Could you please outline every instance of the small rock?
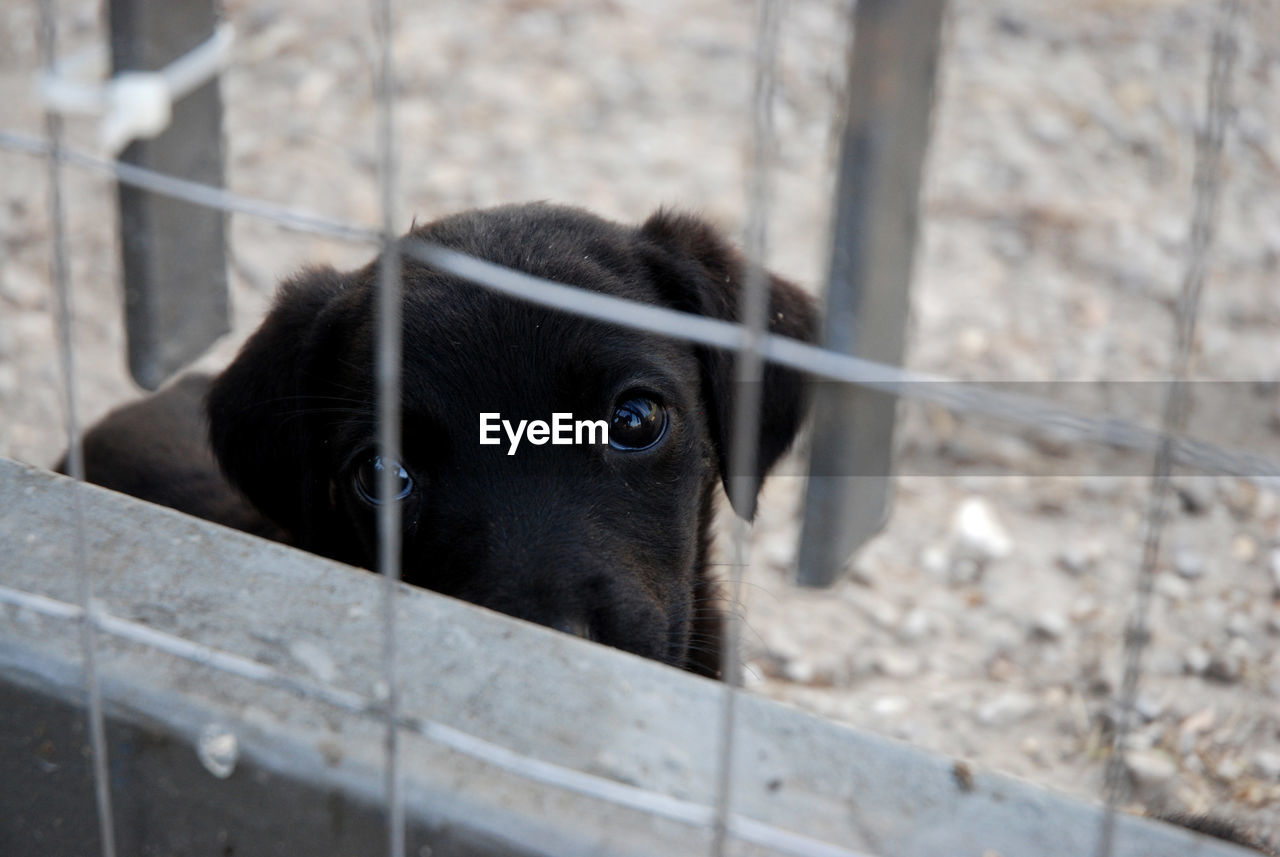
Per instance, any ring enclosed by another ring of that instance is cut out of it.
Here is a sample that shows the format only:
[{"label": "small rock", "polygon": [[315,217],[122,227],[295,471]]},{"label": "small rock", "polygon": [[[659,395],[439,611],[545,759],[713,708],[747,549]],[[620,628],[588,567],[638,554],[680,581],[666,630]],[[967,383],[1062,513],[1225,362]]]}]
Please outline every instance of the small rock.
[{"label": "small rock", "polygon": [[42,277],[27,269],[16,265],[6,266],[3,277],[0,277],[0,296],[5,298],[20,310],[42,310],[47,308],[50,289]]},{"label": "small rock", "polygon": [[1238,637],[1231,640],[1224,650],[1213,654],[1204,675],[1209,678],[1226,683],[1233,683],[1239,680],[1242,676],[1250,654],[1247,642]]},{"label": "small rock", "polygon": [[1096,556],[1084,548],[1076,545],[1071,545],[1061,551],[1056,560],[1059,567],[1073,577],[1079,577],[1091,570],[1096,565]]},{"label": "small rock", "polygon": [[1240,562],[1247,563],[1252,563],[1257,557],[1259,548],[1256,540],[1246,534],[1239,534],[1233,539],[1232,546],[1232,558]]},{"label": "small rock", "polygon": [[1100,608],[1098,602],[1089,595],[1080,595],[1072,602],[1070,617],[1072,621],[1078,623],[1095,619],[1100,615]]},{"label": "small rock", "polygon": [[1240,478],[1224,479],[1220,484],[1219,490],[1228,508],[1235,517],[1242,520],[1252,517],[1258,502],[1259,489],[1255,483],[1249,480]]},{"label": "small rock", "polygon": [[1033,736],[1028,736],[1021,743],[1020,748],[1025,755],[1032,761],[1041,767],[1049,767],[1050,763],[1046,750],[1038,739]]},{"label": "small rock", "polygon": [[975,584],[981,579],[984,566],[975,559],[964,557],[952,561],[950,565],[949,576],[952,583],[963,585]]},{"label": "small rock", "polygon": [[1200,602],[1200,626],[1207,628],[1216,628],[1225,625],[1228,610],[1228,605],[1225,598],[1215,598]]},{"label": "small rock", "polygon": [[995,727],[1006,726],[1024,719],[1035,711],[1037,706],[1035,698],[1013,690],[1002,694],[979,708],[975,715],[977,720],[982,726]]},{"label": "small rock", "polygon": [[741,678],[744,687],[750,690],[758,690],[763,693],[763,689],[770,678],[777,678],[776,670],[777,664],[766,657],[752,659],[746,662],[746,667],[742,672]]},{"label": "small rock", "polygon": [[1028,118],[1028,129],[1035,138],[1048,146],[1055,147],[1066,144],[1074,135],[1076,130],[1068,118],[1057,112],[1043,109],[1032,112]]},{"label": "small rock", "polygon": [[1253,774],[1261,779],[1271,781],[1280,781],[1280,752],[1263,750],[1256,753],[1250,761],[1250,770]]},{"label": "small rock", "polygon": [[[851,582],[859,586],[873,589],[877,587],[877,576],[866,556],[860,554],[853,561],[847,565],[844,577]],[[786,570],[793,569],[798,547],[794,538],[788,538],[788,548],[789,552],[784,562],[779,564],[780,569]]]},{"label": "small rock", "polygon": [[899,637],[906,642],[918,642],[931,634],[936,626],[932,616],[926,611],[920,608],[916,608],[909,611],[903,620],[898,630]]},{"label": "small rock", "polygon": [[899,651],[890,649],[878,652],[875,659],[875,665],[878,672],[890,678],[901,679],[911,678],[919,674],[922,665],[921,658],[916,653],[907,651]]},{"label": "small rock", "polygon": [[1276,547],[1269,552],[1267,563],[1275,596],[1280,597],[1280,547]]},{"label": "small rock", "polygon": [[1166,706],[1164,702],[1153,697],[1139,695],[1135,701],[1134,705],[1134,709],[1139,716],[1146,722],[1151,722],[1157,719],[1164,711]]},{"label": "small rock", "polygon": [[1252,624],[1247,615],[1241,612],[1234,612],[1228,617],[1226,628],[1228,634],[1234,637],[1246,637],[1252,632],[1253,628]]},{"label": "small rock", "polygon": [[202,729],[196,743],[196,752],[201,763],[210,774],[219,779],[227,779],[234,772],[238,759],[239,748],[237,736],[225,725],[218,723],[209,723]]},{"label": "small rock", "polygon": [[901,610],[892,602],[869,595],[862,599],[864,610],[879,627],[888,630],[895,630],[899,625],[902,617]]},{"label": "small rock", "polygon": [[781,666],[781,674],[786,680],[797,684],[808,685],[814,684],[817,676],[816,668],[812,661],[796,658],[785,659]]},{"label": "small rock", "polygon": [[1155,585],[1155,589],[1161,595],[1173,601],[1183,601],[1189,598],[1191,592],[1189,583],[1183,579],[1167,573],[1157,574]]},{"label": "small rock", "polygon": [[1033,620],[1031,628],[1033,636],[1049,640],[1058,640],[1069,630],[1070,624],[1066,616],[1056,610],[1045,610],[1038,614]]},{"label": "small rock", "polygon": [[895,716],[903,713],[909,709],[909,702],[907,698],[900,696],[888,696],[878,698],[872,702],[872,711],[876,714],[882,716]]},{"label": "small rock", "polygon": [[959,351],[967,360],[977,360],[988,352],[990,345],[989,337],[985,331],[974,327],[968,327],[960,333],[957,344]]},{"label": "small rock", "polygon": [[1124,760],[1125,767],[1135,784],[1142,789],[1157,789],[1166,785],[1176,777],[1178,770],[1176,761],[1167,754],[1155,750],[1126,753]]},{"label": "small rock", "polygon": [[1193,646],[1186,651],[1183,658],[1185,672],[1195,675],[1204,675],[1210,667],[1212,657],[1208,651],[1198,646]]},{"label": "small rock", "polygon": [[1012,541],[1007,531],[1000,522],[990,504],[981,498],[971,497],[962,502],[952,517],[951,532],[954,543],[953,560],[959,558],[969,558],[980,564],[1007,557],[1012,551]]},{"label": "small rock", "polygon": [[1231,783],[1237,780],[1245,773],[1247,766],[1245,760],[1237,756],[1228,756],[1218,761],[1214,769],[1216,776],[1225,781]]},{"label": "small rock", "polygon": [[[1016,37],[1021,37],[1027,35],[1028,27],[1024,19],[1018,17],[1013,13],[1002,11],[995,14],[994,22],[1001,33]],[[1041,115],[1045,110],[1031,111],[1029,118]]]},{"label": "small rock", "polygon": [[1196,712],[1183,719],[1179,726],[1179,734],[1182,739],[1190,738],[1193,744],[1196,737],[1209,731],[1216,724],[1216,711],[1211,707]]},{"label": "small rock", "polygon": [[1157,99],[1150,83],[1140,78],[1133,78],[1122,82],[1115,86],[1112,93],[1115,101],[1126,113],[1132,115],[1149,107]]},{"label": "small rock", "polygon": [[1005,683],[1011,681],[1017,674],[1017,667],[1005,652],[998,652],[985,659],[985,670],[988,677],[997,682]]},{"label": "small rock", "polygon": [[792,663],[803,660],[804,646],[788,632],[781,629],[776,629],[765,642],[765,651],[761,657],[761,662],[765,672],[770,677],[791,680]]},{"label": "small rock", "polygon": [[1175,572],[1185,580],[1195,580],[1204,575],[1204,562],[1198,554],[1189,549],[1181,548],[1176,551],[1173,558],[1173,567]]},{"label": "small rock", "polygon": [[1102,697],[1110,696],[1121,683],[1121,669],[1118,663],[1110,659],[1106,660],[1090,659],[1082,667],[1080,677],[1086,691],[1089,695]]},{"label": "small rock", "polygon": [[789,569],[794,562],[796,551],[796,546],[793,539],[789,537],[784,529],[768,535],[758,547],[761,557],[768,566],[777,569]]},{"label": "small rock", "polygon": [[1201,515],[1207,512],[1214,500],[1214,487],[1212,478],[1204,477],[1192,477],[1179,482],[1173,486],[1184,512],[1191,515]]},{"label": "small rock", "polygon": [[921,564],[925,571],[934,576],[941,577],[947,575],[950,559],[945,549],[939,546],[934,546],[924,550],[921,556]]},{"label": "small rock", "polygon": [[314,109],[323,103],[337,82],[333,73],[325,67],[313,68],[294,88],[293,97],[298,105],[307,109]]},{"label": "small rock", "polygon": [[[1126,736],[1123,745],[1126,752],[1141,752],[1155,749],[1163,731],[1163,724],[1148,724],[1142,728],[1136,728]],[[1119,718],[1120,707],[1117,703],[1112,706],[1111,722],[1118,722]]]}]

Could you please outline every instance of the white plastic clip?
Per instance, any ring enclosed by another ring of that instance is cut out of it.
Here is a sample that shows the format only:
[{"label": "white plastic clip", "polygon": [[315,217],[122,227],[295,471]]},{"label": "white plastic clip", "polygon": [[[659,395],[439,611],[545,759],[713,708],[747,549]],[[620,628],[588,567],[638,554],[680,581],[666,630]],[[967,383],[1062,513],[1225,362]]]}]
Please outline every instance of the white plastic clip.
[{"label": "white plastic clip", "polygon": [[39,76],[37,90],[42,103],[53,112],[100,116],[100,142],[109,153],[116,155],[135,139],[150,139],[165,131],[172,119],[172,105],[217,75],[229,64],[234,31],[230,24],[219,24],[209,39],[160,70],[123,72],[106,81],[73,79],[88,68],[105,66],[105,51],[100,49],[76,57]]}]

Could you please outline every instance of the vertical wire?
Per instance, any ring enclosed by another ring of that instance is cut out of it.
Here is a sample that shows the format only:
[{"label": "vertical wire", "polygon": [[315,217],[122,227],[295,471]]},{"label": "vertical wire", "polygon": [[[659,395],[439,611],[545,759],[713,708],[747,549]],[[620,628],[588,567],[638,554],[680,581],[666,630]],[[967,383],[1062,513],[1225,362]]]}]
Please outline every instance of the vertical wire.
[{"label": "vertical wire", "polygon": [[383,581],[382,613],[383,619],[382,678],[386,695],[385,778],[388,848],[389,857],[403,857],[405,850],[405,826],[398,730],[399,694],[396,672],[397,656],[395,621],[395,597],[400,575],[402,523],[400,503],[395,479],[400,458],[401,436],[400,403],[402,340],[401,315],[401,257],[395,241],[395,184],[393,28],[392,0],[376,0],[374,14],[379,63],[377,74],[379,173],[383,249],[377,289],[378,339],[376,370],[379,454],[384,458],[378,480],[378,569]]},{"label": "vertical wire", "polygon": [[1163,528],[1167,519],[1175,436],[1184,431],[1190,404],[1187,380],[1199,307],[1214,230],[1219,195],[1221,155],[1229,113],[1230,78],[1235,58],[1234,26],[1239,9],[1239,0],[1221,0],[1213,37],[1210,73],[1207,89],[1205,129],[1197,137],[1188,258],[1175,311],[1175,344],[1170,383],[1162,416],[1162,432],[1155,458],[1151,492],[1148,502],[1142,558],[1136,590],[1135,603],[1124,635],[1125,666],[1110,756],[1105,769],[1104,782],[1106,806],[1097,853],[1102,857],[1112,855],[1118,806],[1128,793],[1124,753],[1132,726],[1144,651],[1149,639],[1148,621]]},{"label": "vertical wire", "polygon": [[[103,857],[114,857],[116,850],[108,767],[105,722],[96,659],[96,613],[92,604],[92,583],[88,574],[83,503],[80,488],[85,476],[75,381],[76,374],[72,341],[72,302],[69,285],[62,182],[62,153],[63,129],[61,116],[46,108],[45,117],[46,134],[49,141],[48,178],[52,252],[51,269],[56,305],[56,329],[67,433],[67,472],[75,482],[70,493],[74,528],[73,551],[77,598],[81,609],[80,634],[96,806]],[[57,0],[39,0],[39,39],[45,67],[49,74],[55,73],[57,61]]]},{"label": "vertical wire", "polygon": [[[768,276],[764,268],[774,132],[772,105],[783,0],[758,0],[753,101],[752,158],[749,175],[748,218],[745,237],[745,265],[741,321],[742,340],[735,363],[734,406],[729,486],[731,503],[739,513],[732,518],[732,561],[730,565],[731,604],[739,604],[743,574],[749,561],[748,522],[741,515],[753,507],[759,482],[754,475],[757,469],[763,371],[762,339],[765,334],[769,300]],[[716,794],[712,854],[723,857],[727,845],[732,789],[737,697],[742,680],[739,619],[734,609],[726,611],[724,627],[725,639],[721,654],[723,688],[718,747]]]}]

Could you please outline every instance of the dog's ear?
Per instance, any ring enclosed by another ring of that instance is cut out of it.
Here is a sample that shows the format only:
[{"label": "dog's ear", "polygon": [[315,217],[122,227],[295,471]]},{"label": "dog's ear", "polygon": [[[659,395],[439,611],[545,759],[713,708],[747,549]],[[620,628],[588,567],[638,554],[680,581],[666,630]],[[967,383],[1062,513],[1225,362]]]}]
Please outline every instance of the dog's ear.
[{"label": "dog's ear", "polygon": [[278,291],[272,310],[255,333],[246,341],[234,361],[214,380],[206,401],[211,446],[224,474],[262,514],[296,537],[305,528],[304,514],[310,500],[327,496],[327,485],[315,485],[310,413],[318,384],[326,375],[322,359],[333,350],[325,347],[350,315],[336,311],[353,297],[346,277],[330,268],[315,268],[285,282]]},{"label": "dog's ear", "polygon": [[[729,321],[740,321],[747,266],[744,257],[715,228],[696,217],[659,210],[644,223],[639,232],[647,246],[646,261],[654,280],[672,308]],[[751,479],[749,507],[734,510],[749,520],[754,514],[755,500],[765,474],[789,447],[802,422],[808,398],[802,373],[770,364],[764,365],[759,441],[755,471],[747,476]],[[703,397],[725,487],[732,498],[729,461],[734,408],[735,356],[723,349],[697,348],[703,375]],[[768,332],[805,341],[814,341],[817,329],[817,312],[813,299],[795,285],[767,271],[769,291]]]}]

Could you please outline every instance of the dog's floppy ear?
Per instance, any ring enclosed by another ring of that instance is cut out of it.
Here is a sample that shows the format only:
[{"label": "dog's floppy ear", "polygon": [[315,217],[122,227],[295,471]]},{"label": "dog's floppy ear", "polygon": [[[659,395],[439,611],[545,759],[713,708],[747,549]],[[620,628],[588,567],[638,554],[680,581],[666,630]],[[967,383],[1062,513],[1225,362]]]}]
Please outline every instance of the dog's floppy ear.
[{"label": "dog's floppy ear", "polygon": [[[646,255],[650,271],[670,304],[675,308],[729,321],[739,321],[747,268],[744,258],[715,228],[696,217],[659,210],[644,223],[639,232],[651,249]],[[802,421],[808,397],[802,374],[768,363],[764,367],[759,444],[748,508],[735,508],[736,513],[748,519],[754,515],[755,499],[765,474],[791,444]],[[728,492],[730,485],[729,459],[734,408],[735,356],[723,349],[698,348],[703,377],[703,393],[722,478]],[[767,271],[769,290],[768,332],[806,341],[814,341],[817,328],[817,311],[813,300],[797,286]]]},{"label": "dog's floppy ear", "polygon": [[211,445],[223,473],[264,515],[296,537],[306,524],[303,519],[308,497],[327,497],[327,485],[313,486],[312,449],[307,412],[312,405],[308,401],[325,369],[317,364],[328,351],[322,344],[334,336],[342,314],[333,310],[351,296],[347,277],[329,268],[314,268],[282,284],[271,311],[256,332],[246,341],[234,361],[215,379],[206,401]]}]

